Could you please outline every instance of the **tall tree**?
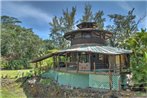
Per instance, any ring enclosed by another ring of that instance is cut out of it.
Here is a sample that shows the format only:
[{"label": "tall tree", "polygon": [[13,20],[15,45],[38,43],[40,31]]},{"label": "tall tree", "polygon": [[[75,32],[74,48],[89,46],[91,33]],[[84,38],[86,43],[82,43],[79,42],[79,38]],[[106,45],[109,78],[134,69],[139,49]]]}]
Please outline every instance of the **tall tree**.
[{"label": "tall tree", "polygon": [[87,4],[86,3],[84,11],[84,15],[82,17],[81,22],[92,22],[93,18],[92,8],[91,5]]},{"label": "tall tree", "polygon": [[74,29],[75,19],[76,11],[76,7],[72,7],[71,13],[68,9],[68,8],[65,10],[63,10],[63,32],[67,32],[73,30]]},{"label": "tall tree", "polygon": [[98,29],[101,29],[101,31],[104,27],[105,18],[103,18],[104,14],[104,12],[99,10],[95,13],[92,12],[92,6],[88,4],[86,6],[85,4],[84,15],[83,14],[82,19],[79,21],[84,22],[96,22],[96,23],[98,27]]},{"label": "tall tree", "polygon": [[8,62],[10,66],[10,68],[18,68],[20,64],[21,69],[23,64],[25,68],[26,68],[28,64],[27,62],[37,56],[38,54],[41,50],[40,50],[42,47],[42,41],[38,36],[33,33],[32,29],[27,29],[17,24],[21,22],[17,19],[12,17],[6,16],[2,16],[1,19],[2,19],[1,24],[2,31],[1,32],[1,53],[2,57],[6,59]]},{"label": "tall tree", "polygon": [[103,18],[104,12],[99,10],[99,11],[96,12],[93,18],[93,21],[97,23],[98,29],[101,29],[101,31],[104,27],[105,18]]},{"label": "tall tree", "polygon": [[17,24],[22,22],[20,21],[16,18],[8,16],[1,16],[1,23],[6,24],[16,25]]},{"label": "tall tree", "polygon": [[54,18],[53,16],[52,22],[49,23],[49,24],[51,27],[50,33],[51,31],[50,36],[50,41],[51,39],[53,43],[55,48],[59,48],[60,47],[60,43],[62,40],[62,35],[63,37],[61,30],[62,30],[61,26],[62,24],[61,20],[62,22],[62,18],[59,19],[56,15]]},{"label": "tall tree", "polygon": [[69,9],[63,10],[63,16],[59,17],[59,18],[55,16],[52,20],[53,21],[49,23],[51,27],[51,32],[50,37],[56,49],[57,48],[62,49],[67,47],[69,46],[69,42],[64,39],[63,36],[65,33],[74,29],[75,19],[76,12],[76,8],[74,7],[73,6],[71,11],[67,10]]},{"label": "tall tree", "polygon": [[114,32],[113,36],[111,40],[111,45],[114,46],[118,46],[120,42],[121,42],[125,39],[129,37],[138,30],[137,29],[138,21],[137,24],[135,20],[136,16],[136,15],[133,14],[134,10],[134,7],[133,9],[129,11],[127,15],[123,15],[115,14],[107,15],[109,16],[112,21],[113,19],[114,25],[111,25],[107,26],[107,29],[113,32]]}]

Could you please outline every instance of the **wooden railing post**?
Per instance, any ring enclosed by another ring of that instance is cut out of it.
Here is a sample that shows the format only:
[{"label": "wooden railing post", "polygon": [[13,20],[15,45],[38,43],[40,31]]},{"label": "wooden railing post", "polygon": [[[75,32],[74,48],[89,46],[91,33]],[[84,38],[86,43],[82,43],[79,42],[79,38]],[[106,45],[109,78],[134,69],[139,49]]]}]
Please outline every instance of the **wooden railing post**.
[{"label": "wooden railing post", "polygon": [[120,68],[120,74],[121,72],[121,66],[122,68],[121,62],[122,64],[121,59],[121,55],[119,55],[120,65],[119,64]]},{"label": "wooden railing post", "polygon": [[60,70],[60,56],[58,54],[58,70]]},{"label": "wooden railing post", "polygon": [[79,63],[77,63],[77,74],[79,70]]},{"label": "wooden railing post", "polygon": [[96,73],[96,65],[94,61],[93,65],[94,63],[94,73]]},{"label": "wooden railing post", "polygon": [[66,71],[68,71],[67,64],[67,52],[66,54],[66,59],[65,63],[66,67]]},{"label": "wooden railing post", "polygon": [[66,71],[68,71],[67,64],[67,60],[65,64],[66,66]]},{"label": "wooden railing post", "polygon": [[78,52],[77,54],[77,62],[78,60],[77,65],[77,73],[79,70],[79,61]]},{"label": "wooden railing post", "polygon": [[92,68],[91,67],[91,53],[89,53],[89,60],[90,72]]},{"label": "wooden railing post", "polygon": [[111,68],[111,64],[109,67],[109,82],[110,90],[112,90],[112,75]]}]

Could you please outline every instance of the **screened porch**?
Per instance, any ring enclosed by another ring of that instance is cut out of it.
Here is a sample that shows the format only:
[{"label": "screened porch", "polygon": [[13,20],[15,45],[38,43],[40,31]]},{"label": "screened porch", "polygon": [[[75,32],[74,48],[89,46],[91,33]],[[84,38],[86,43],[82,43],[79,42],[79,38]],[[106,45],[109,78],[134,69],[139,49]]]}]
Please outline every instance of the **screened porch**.
[{"label": "screened porch", "polygon": [[67,52],[65,53],[64,53],[56,55],[53,56],[54,65],[54,69],[57,70],[69,72],[71,71],[73,72],[90,73],[98,73],[103,72],[101,73],[112,72],[119,73],[124,69],[125,69],[129,67],[129,56],[124,54],[115,55],[101,54],[97,53],[83,52]]}]

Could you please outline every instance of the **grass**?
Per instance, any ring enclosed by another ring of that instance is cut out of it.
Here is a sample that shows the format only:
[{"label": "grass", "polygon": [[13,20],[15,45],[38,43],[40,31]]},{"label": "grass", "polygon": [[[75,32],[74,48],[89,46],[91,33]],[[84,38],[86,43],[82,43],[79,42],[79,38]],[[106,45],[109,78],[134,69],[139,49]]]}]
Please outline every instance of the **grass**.
[{"label": "grass", "polygon": [[25,70],[0,70],[0,75],[1,79],[2,77],[13,78],[25,76],[27,76],[32,69],[27,69]]},{"label": "grass", "polygon": [[[21,78],[19,77],[27,76],[30,72],[32,69],[28,69],[24,70],[0,70],[1,83],[0,94],[0,98],[27,98],[24,92],[23,93],[23,88],[22,88],[19,86],[23,83],[19,82],[16,82],[16,79]],[[5,78],[7,79],[2,79],[2,77]]]},{"label": "grass", "polygon": [[0,89],[0,98],[27,98],[24,92],[23,93],[23,88],[21,88],[20,84],[21,86],[21,82],[15,82],[15,79],[9,79],[5,80],[0,80],[4,82],[3,83],[2,85],[3,85]]},{"label": "grass", "polygon": [[141,92],[139,91],[135,93],[136,96],[141,97],[147,97],[147,92]]}]

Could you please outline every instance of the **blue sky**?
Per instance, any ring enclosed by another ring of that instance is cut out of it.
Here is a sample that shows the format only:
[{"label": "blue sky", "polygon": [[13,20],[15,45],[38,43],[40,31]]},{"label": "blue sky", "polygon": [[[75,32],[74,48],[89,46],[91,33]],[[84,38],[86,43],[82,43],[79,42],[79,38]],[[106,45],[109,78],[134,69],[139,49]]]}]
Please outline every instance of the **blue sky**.
[{"label": "blue sky", "polygon": [[67,8],[70,9],[71,9],[72,6],[76,6],[77,10],[76,19],[77,20],[81,18],[84,11],[84,5],[87,4],[91,4],[93,13],[94,13],[99,10],[103,10],[105,15],[104,16],[106,19],[105,26],[112,24],[112,23],[108,17],[109,14],[119,14],[126,15],[128,11],[132,9],[133,8],[135,8],[134,14],[137,16],[136,19],[136,21],[140,18],[146,15],[146,16],[141,22],[139,25],[139,31],[141,27],[142,28],[147,28],[147,1],[69,1],[71,2],[65,1],[25,1],[21,0],[17,1],[13,1],[9,0],[11,1],[2,1],[2,8],[1,14],[3,15],[7,15],[15,17],[22,21],[22,23],[21,25],[27,28],[32,28],[35,34],[36,33],[40,38],[45,39],[49,39],[50,29],[49,23],[55,15],[59,17],[60,16],[62,15],[62,10]]}]

